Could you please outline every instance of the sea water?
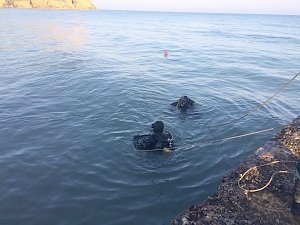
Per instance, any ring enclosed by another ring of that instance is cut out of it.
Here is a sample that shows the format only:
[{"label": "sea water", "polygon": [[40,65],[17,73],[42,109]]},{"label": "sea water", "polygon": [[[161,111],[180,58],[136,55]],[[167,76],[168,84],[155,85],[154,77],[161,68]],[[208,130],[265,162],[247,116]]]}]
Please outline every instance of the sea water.
[{"label": "sea water", "polygon": [[[221,179],[269,139],[275,135],[277,131],[268,132],[229,141],[206,143],[214,140],[284,125],[299,115],[299,77],[286,89],[261,108],[241,120],[225,125],[219,126],[242,116],[270,97],[300,71],[300,16],[167,13],[104,11],[28,10],[4,9],[0,11],[0,135],[0,225],[39,225],[43,224],[70,225],[100,224],[111,225],[166,225],[183,210],[194,204],[199,204],[216,191]],[[166,129],[172,132],[176,149],[173,153],[145,153],[135,150],[132,143],[133,135],[150,133],[150,124],[157,120],[163,121]],[[169,105],[183,95],[187,95],[198,103],[195,108],[184,113],[173,108]],[[169,56],[163,57],[166,50]]]}]

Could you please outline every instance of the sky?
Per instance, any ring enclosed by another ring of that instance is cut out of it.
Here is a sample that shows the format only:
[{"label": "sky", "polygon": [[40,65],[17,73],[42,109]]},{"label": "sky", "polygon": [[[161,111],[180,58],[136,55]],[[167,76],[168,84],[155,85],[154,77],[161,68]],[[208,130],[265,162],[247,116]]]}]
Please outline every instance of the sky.
[{"label": "sky", "polygon": [[262,14],[273,14],[296,15],[300,15],[300,0],[91,0],[98,8],[106,10],[121,10],[144,11],[152,11],[175,12],[198,12],[221,13],[239,13]]}]

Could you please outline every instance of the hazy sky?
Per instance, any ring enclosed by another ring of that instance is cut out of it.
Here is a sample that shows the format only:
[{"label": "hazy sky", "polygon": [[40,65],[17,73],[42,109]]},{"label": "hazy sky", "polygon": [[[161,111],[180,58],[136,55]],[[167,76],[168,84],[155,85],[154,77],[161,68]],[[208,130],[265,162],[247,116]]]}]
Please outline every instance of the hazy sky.
[{"label": "hazy sky", "polygon": [[132,10],[155,11],[162,11],[205,12],[237,13],[256,13],[279,14],[293,14],[300,15],[300,0],[91,0],[97,7],[102,9],[117,10]]}]

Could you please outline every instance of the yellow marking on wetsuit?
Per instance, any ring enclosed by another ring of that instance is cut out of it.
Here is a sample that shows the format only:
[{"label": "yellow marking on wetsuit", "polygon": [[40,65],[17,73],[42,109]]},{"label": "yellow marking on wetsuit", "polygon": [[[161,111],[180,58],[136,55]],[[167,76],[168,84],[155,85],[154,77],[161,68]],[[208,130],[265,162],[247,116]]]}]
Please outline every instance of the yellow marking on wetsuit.
[{"label": "yellow marking on wetsuit", "polygon": [[165,152],[169,152],[167,153],[174,151],[174,148],[163,147],[165,148],[161,149]]}]

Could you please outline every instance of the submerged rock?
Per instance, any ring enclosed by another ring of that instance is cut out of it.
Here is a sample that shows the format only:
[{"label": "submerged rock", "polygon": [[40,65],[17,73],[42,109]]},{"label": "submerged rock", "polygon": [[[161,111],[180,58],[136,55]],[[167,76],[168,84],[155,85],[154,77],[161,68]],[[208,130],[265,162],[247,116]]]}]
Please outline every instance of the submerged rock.
[{"label": "submerged rock", "polygon": [[[300,159],[300,116],[288,125],[273,139],[257,150],[255,154],[251,156],[227,176],[223,178],[216,194],[210,197],[203,203],[199,205],[195,205],[186,210],[175,218],[171,223],[173,225],[189,224],[194,225],[207,224],[211,225],[228,224],[257,224],[261,225],[276,224],[280,225],[285,224],[296,225],[300,225],[300,218],[294,216],[291,212],[291,208],[293,201],[295,182],[294,174],[297,161]],[[269,185],[267,185],[272,176],[274,176]],[[279,171],[287,171],[286,172],[276,173]]]},{"label": "submerged rock", "polygon": [[90,0],[0,0],[0,8],[43,8],[64,9],[96,9],[96,7],[92,4]]}]

